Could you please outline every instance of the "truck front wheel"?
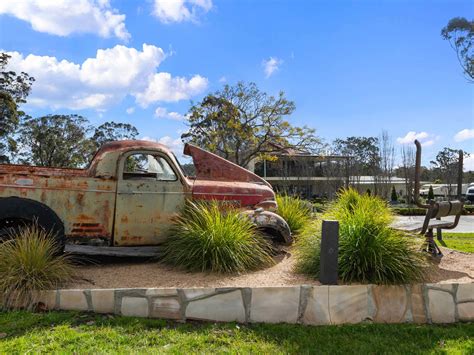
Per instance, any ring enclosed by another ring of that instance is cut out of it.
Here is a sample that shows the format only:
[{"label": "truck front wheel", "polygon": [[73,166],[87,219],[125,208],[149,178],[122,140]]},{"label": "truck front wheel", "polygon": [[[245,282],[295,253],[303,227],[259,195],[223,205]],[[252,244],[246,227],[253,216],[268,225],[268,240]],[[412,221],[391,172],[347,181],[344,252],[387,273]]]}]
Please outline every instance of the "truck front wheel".
[{"label": "truck front wheel", "polygon": [[282,217],[275,213],[270,211],[263,211],[256,209],[258,210],[248,210],[243,212],[255,225],[259,230],[263,232],[267,235],[274,241],[283,244],[288,245],[292,243],[292,238],[291,231],[286,221]]}]

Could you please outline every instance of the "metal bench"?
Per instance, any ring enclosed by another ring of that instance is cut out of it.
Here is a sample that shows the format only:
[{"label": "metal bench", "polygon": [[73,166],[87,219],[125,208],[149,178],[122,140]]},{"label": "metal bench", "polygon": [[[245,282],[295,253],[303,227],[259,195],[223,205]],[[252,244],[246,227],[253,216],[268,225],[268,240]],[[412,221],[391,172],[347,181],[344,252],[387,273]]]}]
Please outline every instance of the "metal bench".
[{"label": "metal bench", "polygon": [[[423,224],[415,223],[411,225],[407,225],[402,229],[410,231],[417,232],[426,237],[426,241],[424,250],[430,253],[434,256],[441,257],[442,253],[434,239],[433,229],[437,229],[438,240],[441,240],[442,230],[447,229],[454,229],[459,222],[463,210],[464,204],[462,197],[462,184],[463,162],[463,150],[459,151],[458,169],[457,200],[436,202],[430,199],[427,204],[422,203],[419,196],[420,184],[421,156],[421,145],[418,140],[415,140],[416,150],[415,179],[415,188],[414,194],[415,202],[418,206],[427,210]],[[449,216],[455,216],[454,221],[444,221],[440,219]]]}]

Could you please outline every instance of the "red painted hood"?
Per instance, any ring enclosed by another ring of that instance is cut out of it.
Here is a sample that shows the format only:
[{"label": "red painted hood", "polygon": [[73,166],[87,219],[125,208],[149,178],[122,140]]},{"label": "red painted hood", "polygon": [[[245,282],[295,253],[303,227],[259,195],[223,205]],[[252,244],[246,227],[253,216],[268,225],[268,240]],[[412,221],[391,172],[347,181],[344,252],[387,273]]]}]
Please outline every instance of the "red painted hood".
[{"label": "red painted hood", "polygon": [[193,183],[192,191],[194,199],[203,199],[210,200],[212,199],[233,201],[240,206],[253,206],[263,201],[274,200],[275,195],[271,186],[268,182],[255,174],[221,157],[190,144],[186,144],[184,150],[184,154],[191,156],[196,169],[196,178]]}]

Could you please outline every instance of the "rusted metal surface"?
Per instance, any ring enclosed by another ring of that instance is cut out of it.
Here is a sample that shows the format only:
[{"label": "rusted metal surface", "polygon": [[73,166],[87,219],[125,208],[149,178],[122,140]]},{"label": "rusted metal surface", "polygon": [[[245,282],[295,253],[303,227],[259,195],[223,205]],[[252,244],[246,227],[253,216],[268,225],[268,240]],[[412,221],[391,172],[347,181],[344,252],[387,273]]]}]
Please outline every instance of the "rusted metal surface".
[{"label": "rusted metal surface", "polygon": [[[183,174],[176,159],[169,149],[158,143],[146,141],[119,141],[106,144],[98,151],[89,167],[85,169],[70,169],[35,167],[16,165],[0,165],[0,198],[14,196],[38,201],[51,208],[64,223],[66,236],[76,243],[124,246],[157,245],[164,241],[173,217],[179,212],[186,199],[225,200],[245,210],[263,225],[269,226],[273,223],[275,229],[287,234],[284,230],[289,228],[274,214],[257,216],[252,209],[275,210],[276,206],[274,193],[270,185],[260,177],[226,160],[192,145],[186,145],[185,153],[191,155],[196,166],[197,174],[196,179],[189,179]],[[150,173],[144,178],[126,178],[124,170],[125,161],[131,154],[138,154],[160,158],[169,166],[175,178],[171,180],[150,179]]]},{"label": "rusted metal surface", "polygon": [[190,144],[186,144],[184,150],[184,154],[192,156],[194,164],[196,168],[196,177],[199,179],[216,181],[239,182],[244,182],[255,183],[265,185],[271,188],[270,184],[262,178],[255,174],[221,157],[206,151],[200,148]]},{"label": "rusted metal surface", "polygon": [[[463,209],[463,202],[461,198],[462,186],[463,164],[463,151],[459,149],[458,172],[458,180],[457,193],[459,200],[451,201],[438,201],[429,200],[427,204],[423,204],[420,200],[419,192],[420,188],[421,159],[422,149],[420,142],[415,139],[416,150],[415,173],[415,181],[414,196],[416,204],[420,207],[428,209],[423,224],[418,227],[413,225],[409,227],[415,230],[419,230],[421,234],[425,235],[426,239],[426,246],[425,250],[434,256],[439,257],[443,255],[437,244],[434,240],[434,236],[433,229],[437,228],[438,239],[442,241],[442,229],[453,229],[458,225]],[[441,217],[455,216],[454,222],[449,222],[441,221]],[[432,220],[436,218],[436,221]]]},{"label": "rusted metal surface", "polygon": [[420,142],[417,140],[415,140],[416,150],[415,172],[414,193],[414,197],[416,205],[422,208],[427,208],[430,206],[427,204],[423,204],[420,199],[419,197],[420,185],[421,163],[421,158],[422,150]]}]

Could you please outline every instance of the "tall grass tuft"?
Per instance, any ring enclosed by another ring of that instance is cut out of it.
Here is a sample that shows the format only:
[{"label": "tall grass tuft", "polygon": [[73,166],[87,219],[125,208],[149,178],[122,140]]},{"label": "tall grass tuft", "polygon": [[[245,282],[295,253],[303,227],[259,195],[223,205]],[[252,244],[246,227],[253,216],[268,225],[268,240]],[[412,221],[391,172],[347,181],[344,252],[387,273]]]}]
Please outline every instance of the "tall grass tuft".
[{"label": "tall grass tuft", "polygon": [[209,202],[189,202],[185,207],[183,212],[176,220],[166,243],[162,260],[166,263],[182,267],[188,270],[199,271],[209,271],[226,273],[247,271],[274,264],[271,254],[271,246],[257,231],[253,223],[236,209],[228,208],[224,211],[216,200]]},{"label": "tall grass tuft", "polygon": [[0,244],[0,290],[3,308],[31,308],[35,303],[40,291],[54,289],[62,284],[71,280],[73,276],[73,267],[67,255],[57,255],[57,247],[52,234],[33,224],[17,231],[10,240]]},{"label": "tall grass tuft", "polygon": [[309,223],[312,214],[311,205],[307,202],[299,198],[285,195],[277,195],[276,199],[278,206],[277,213],[286,220],[293,234],[299,234],[305,226]]},{"label": "tall grass tuft", "polygon": [[300,232],[297,239],[295,239],[294,250],[296,261],[296,266],[295,271],[301,273],[306,274],[315,278],[319,277],[320,255],[321,229],[321,220],[317,220],[315,219],[305,225]]},{"label": "tall grass tuft", "polygon": [[[393,218],[390,209],[384,201],[376,197],[368,195],[361,195],[353,189],[349,189],[339,194],[337,199],[329,208],[323,217],[325,219],[337,219],[340,225],[339,258],[339,278],[344,282],[357,282],[383,284],[396,284],[416,282],[422,279],[422,271],[425,264],[423,255],[419,252],[419,247],[414,240],[403,233],[392,229],[389,226]],[[319,234],[315,237],[302,238],[296,245],[298,258],[297,270],[312,275],[319,275],[319,255],[320,251]]]}]

